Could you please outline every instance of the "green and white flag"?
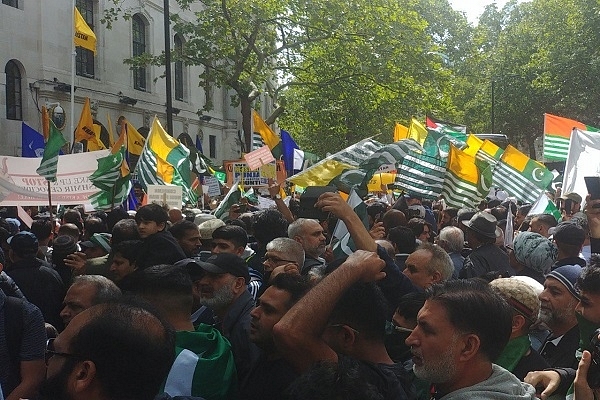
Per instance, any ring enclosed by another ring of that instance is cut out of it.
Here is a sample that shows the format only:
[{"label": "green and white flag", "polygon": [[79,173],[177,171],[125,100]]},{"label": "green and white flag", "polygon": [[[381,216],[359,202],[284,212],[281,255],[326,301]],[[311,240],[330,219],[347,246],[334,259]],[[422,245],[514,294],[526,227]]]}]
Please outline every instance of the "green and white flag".
[{"label": "green and white flag", "polygon": [[449,207],[462,208],[476,208],[480,202],[488,193],[492,180],[490,167],[482,173],[479,168],[474,157],[451,145],[447,166],[447,171],[442,192],[442,196]]},{"label": "green and white flag", "polygon": [[464,148],[466,146],[466,142],[448,134],[436,130],[428,129],[428,134],[423,145],[425,153],[433,157],[438,157],[444,160],[446,160],[450,151],[450,146],[451,144],[460,149]]},{"label": "green and white flag", "polygon": [[532,206],[528,214],[528,215],[547,214],[553,215],[559,222],[562,216],[560,212],[556,206],[548,197],[545,193],[542,193],[535,203]]},{"label": "green and white flag", "polygon": [[[332,251],[335,259],[351,255],[357,249],[344,222],[338,220],[332,236],[333,240],[338,239],[333,245]],[[352,190],[348,198],[347,202],[361,219],[366,228],[368,228],[368,215],[366,206],[355,190]]]},{"label": "green and white flag", "polygon": [[60,150],[67,142],[60,131],[56,127],[54,123],[50,120],[50,128],[49,137],[44,149],[43,156],[39,166],[36,170],[36,172],[47,180],[52,182],[56,181],[57,168],[58,164]]},{"label": "green and white flag", "polygon": [[414,153],[406,155],[398,165],[397,173],[395,182],[398,187],[405,190],[407,193],[419,195],[426,198],[435,199],[442,193],[446,171],[446,162],[437,157],[433,157],[423,154]]},{"label": "green and white flag", "polygon": [[222,200],[217,207],[213,212],[215,217],[223,220],[227,218],[230,209],[232,205],[237,204],[240,200],[242,196],[241,188],[239,186],[239,180],[237,180],[232,186],[226,195]]},{"label": "green and white flag", "polygon": [[98,159],[98,169],[88,178],[92,183],[102,191],[94,194],[89,197],[91,203],[94,208],[98,210],[104,210],[111,209],[126,201],[128,195],[131,189],[131,183],[129,169],[124,162],[125,156],[125,148],[123,145],[118,152]]}]

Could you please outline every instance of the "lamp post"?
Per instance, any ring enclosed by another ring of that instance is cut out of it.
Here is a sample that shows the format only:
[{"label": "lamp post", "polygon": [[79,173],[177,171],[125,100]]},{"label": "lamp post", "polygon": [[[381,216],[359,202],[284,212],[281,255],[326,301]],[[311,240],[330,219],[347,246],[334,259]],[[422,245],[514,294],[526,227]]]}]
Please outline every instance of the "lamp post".
[{"label": "lamp post", "polygon": [[492,78],[491,83],[491,134],[495,134],[495,116],[494,112],[495,102],[495,78]]},{"label": "lamp post", "polygon": [[169,30],[170,21],[169,0],[164,0],[164,14],[163,12],[164,23],[165,56],[165,73],[166,77],[165,81],[166,85],[166,108],[167,132],[174,137],[172,113],[173,111],[172,104],[172,93],[171,70],[170,28]]}]

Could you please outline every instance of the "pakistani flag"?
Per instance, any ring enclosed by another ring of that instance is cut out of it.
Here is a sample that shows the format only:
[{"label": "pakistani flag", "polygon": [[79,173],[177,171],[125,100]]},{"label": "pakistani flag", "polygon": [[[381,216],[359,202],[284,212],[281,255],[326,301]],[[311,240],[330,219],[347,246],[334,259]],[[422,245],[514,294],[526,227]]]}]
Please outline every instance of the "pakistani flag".
[{"label": "pakistani flag", "polygon": [[242,196],[242,192],[239,186],[239,179],[232,186],[226,195],[222,200],[217,207],[213,212],[216,218],[220,219],[225,220],[231,207],[239,202]]},{"label": "pakistani flag", "polygon": [[558,222],[562,217],[560,212],[556,206],[548,197],[545,193],[542,193],[536,202],[532,205],[528,215],[548,214],[553,215]]},{"label": "pakistani flag", "polygon": [[476,208],[484,197],[488,194],[491,183],[491,174],[482,174],[475,162],[475,158],[454,146],[451,146],[448,158],[447,171],[445,178],[442,192],[442,196],[448,206],[458,208]]},{"label": "pakistani flag", "polygon": [[528,203],[534,203],[553,180],[553,174],[543,164],[531,159],[509,144],[493,171],[493,184],[504,190],[511,196]]},{"label": "pakistani flag", "polygon": [[443,188],[446,171],[446,162],[438,158],[423,154],[414,153],[406,155],[397,166],[396,185],[403,189],[408,193],[422,196],[426,198],[435,199],[441,194]]},{"label": "pakistani flag", "polygon": [[447,160],[450,149],[450,145],[454,145],[456,147],[461,149],[466,146],[466,135],[463,135],[464,139],[463,141],[454,136],[434,130],[428,128],[428,134],[423,145],[425,153],[431,156],[440,158],[443,160]]},{"label": "pakistani flag", "polygon": [[[356,247],[345,224],[340,220],[338,220],[333,235],[333,240],[337,240],[333,245],[332,251],[335,259],[351,255],[356,249]],[[366,204],[364,203],[355,190],[352,190],[348,198],[347,202],[354,211],[361,219],[365,227],[368,228],[368,223],[369,223]]]},{"label": "pakistani flag", "polygon": [[47,180],[52,182],[56,181],[56,176],[60,150],[67,142],[60,131],[56,127],[54,123],[50,120],[50,128],[49,137],[44,149],[43,156],[40,165],[36,170],[36,172]]},{"label": "pakistani flag", "polygon": [[111,209],[120,204],[125,202],[131,189],[131,183],[129,169],[125,160],[125,147],[121,146],[120,151],[98,159],[98,169],[88,178],[94,185],[100,189],[100,192],[94,194],[89,197],[91,204],[97,210],[104,210]]}]

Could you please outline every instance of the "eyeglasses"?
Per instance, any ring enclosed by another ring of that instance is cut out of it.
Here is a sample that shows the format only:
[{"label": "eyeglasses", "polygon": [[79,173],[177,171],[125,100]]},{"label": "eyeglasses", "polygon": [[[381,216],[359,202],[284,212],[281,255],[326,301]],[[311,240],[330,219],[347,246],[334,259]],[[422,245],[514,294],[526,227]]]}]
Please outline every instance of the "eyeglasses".
[{"label": "eyeglasses", "polygon": [[47,365],[49,361],[53,356],[58,356],[62,357],[69,358],[83,359],[85,357],[78,355],[60,352],[55,351],[54,348],[54,342],[55,338],[51,338],[47,340],[47,342],[45,356],[45,361]]},{"label": "eyeglasses", "polygon": [[263,263],[266,262],[274,264],[278,264],[284,262],[288,263],[292,263],[297,264],[297,262],[295,261],[282,259],[275,257],[270,256],[266,256],[262,258]]}]

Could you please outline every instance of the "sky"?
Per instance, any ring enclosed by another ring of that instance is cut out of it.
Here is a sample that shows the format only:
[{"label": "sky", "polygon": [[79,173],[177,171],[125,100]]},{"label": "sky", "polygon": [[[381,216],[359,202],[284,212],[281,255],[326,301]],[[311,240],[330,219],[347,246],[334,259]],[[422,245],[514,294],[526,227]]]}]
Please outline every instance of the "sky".
[{"label": "sky", "polygon": [[449,2],[454,9],[465,12],[468,20],[471,24],[476,24],[480,16],[483,12],[486,5],[496,3],[498,9],[501,9],[507,2],[507,0],[449,0]]}]

